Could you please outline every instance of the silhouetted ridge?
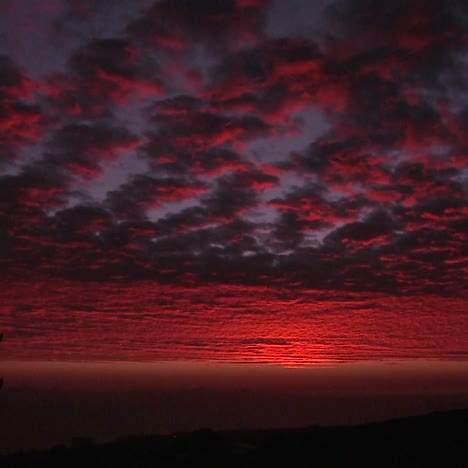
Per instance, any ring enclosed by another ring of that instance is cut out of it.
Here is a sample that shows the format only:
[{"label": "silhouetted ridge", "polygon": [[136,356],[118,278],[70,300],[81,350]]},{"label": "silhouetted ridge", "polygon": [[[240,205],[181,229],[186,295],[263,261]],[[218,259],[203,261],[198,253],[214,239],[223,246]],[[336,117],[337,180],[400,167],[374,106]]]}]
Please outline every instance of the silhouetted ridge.
[{"label": "silhouetted ridge", "polygon": [[0,466],[7,468],[21,468],[41,466],[52,467],[142,467],[233,467],[284,466],[293,467],[316,466],[350,467],[423,467],[466,468],[468,464],[468,409],[463,409],[353,426],[324,427],[316,426],[299,429],[246,430],[218,431],[202,429],[193,432],[164,435],[129,436],[104,444],[93,444],[91,440],[82,437],[76,438],[70,447],[56,446],[47,451],[35,451],[0,457]]}]

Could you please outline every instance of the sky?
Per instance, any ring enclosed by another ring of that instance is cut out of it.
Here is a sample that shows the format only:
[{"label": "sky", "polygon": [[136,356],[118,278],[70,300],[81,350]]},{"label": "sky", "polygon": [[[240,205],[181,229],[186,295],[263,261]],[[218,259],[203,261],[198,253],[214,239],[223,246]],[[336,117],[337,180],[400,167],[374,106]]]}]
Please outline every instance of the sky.
[{"label": "sky", "polygon": [[[413,389],[412,371],[428,385],[441,380],[449,394],[468,390],[465,374],[468,357],[467,273],[468,269],[468,6],[463,0],[199,0],[2,0],[0,8],[0,327],[5,336],[0,349],[5,387],[59,385],[69,375],[88,375],[94,389],[103,385],[94,379],[97,364],[124,377],[129,367],[137,369],[139,386],[147,375],[170,375],[180,388],[179,376],[199,376],[209,387],[231,367],[260,389],[259,376],[273,368],[283,380],[309,373],[302,389],[328,378],[326,369],[334,369],[352,387],[358,375],[396,375],[402,369],[407,390]],[[265,378],[271,388],[277,388],[278,380]]]}]

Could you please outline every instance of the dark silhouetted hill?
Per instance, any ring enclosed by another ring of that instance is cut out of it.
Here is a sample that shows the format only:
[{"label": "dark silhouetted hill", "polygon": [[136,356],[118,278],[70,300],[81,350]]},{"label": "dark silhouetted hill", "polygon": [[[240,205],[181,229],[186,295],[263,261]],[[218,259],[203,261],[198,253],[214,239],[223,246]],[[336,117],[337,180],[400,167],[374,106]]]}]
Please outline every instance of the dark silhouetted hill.
[{"label": "dark silhouetted hill", "polygon": [[271,466],[304,467],[417,467],[468,468],[468,409],[436,413],[356,426],[322,427],[318,426],[300,429],[242,430],[217,432],[209,429],[202,429],[188,433],[178,433],[170,435],[134,436],[123,438],[104,444],[93,444],[92,440],[85,438],[76,438],[70,446],[56,446],[48,450],[12,454],[0,457],[0,466],[6,468],[60,467],[77,468],[88,468],[203,467],[248,467]]}]

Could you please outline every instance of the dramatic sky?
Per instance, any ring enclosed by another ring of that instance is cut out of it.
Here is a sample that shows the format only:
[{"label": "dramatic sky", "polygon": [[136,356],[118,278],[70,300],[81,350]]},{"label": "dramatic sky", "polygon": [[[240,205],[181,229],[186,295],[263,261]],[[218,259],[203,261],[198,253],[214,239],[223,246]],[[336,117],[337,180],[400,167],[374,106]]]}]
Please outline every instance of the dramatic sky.
[{"label": "dramatic sky", "polygon": [[468,263],[468,4],[461,0],[4,0],[0,1],[0,329],[6,335],[0,350],[3,360],[30,362],[171,362],[338,366],[343,363],[429,360],[444,363],[468,361],[468,308],[466,303]]}]

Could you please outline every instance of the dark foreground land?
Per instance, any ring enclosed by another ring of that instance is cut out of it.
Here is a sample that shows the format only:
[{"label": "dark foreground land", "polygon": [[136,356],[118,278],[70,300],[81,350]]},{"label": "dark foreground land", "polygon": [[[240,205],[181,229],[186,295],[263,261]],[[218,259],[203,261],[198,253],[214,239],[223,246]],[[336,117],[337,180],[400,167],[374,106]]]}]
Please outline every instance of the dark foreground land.
[{"label": "dark foreground land", "polygon": [[458,410],[356,426],[332,427],[315,427],[300,429],[223,431],[219,432],[203,429],[189,433],[149,436],[134,436],[103,444],[94,444],[86,438],[75,439],[70,447],[57,446],[48,450],[11,454],[0,457],[0,466],[5,468],[48,467],[90,468],[149,467],[259,467],[267,466],[302,467],[451,467],[468,468],[468,410]]}]

